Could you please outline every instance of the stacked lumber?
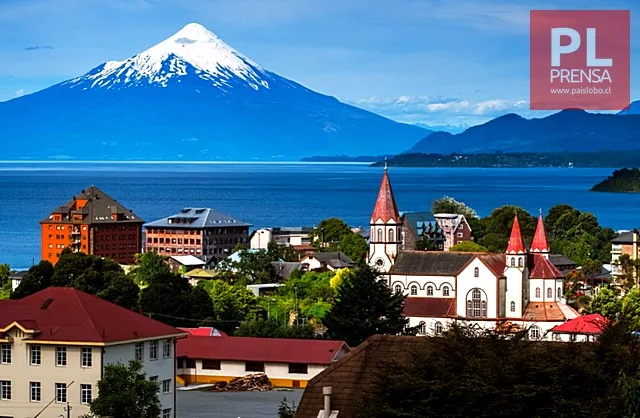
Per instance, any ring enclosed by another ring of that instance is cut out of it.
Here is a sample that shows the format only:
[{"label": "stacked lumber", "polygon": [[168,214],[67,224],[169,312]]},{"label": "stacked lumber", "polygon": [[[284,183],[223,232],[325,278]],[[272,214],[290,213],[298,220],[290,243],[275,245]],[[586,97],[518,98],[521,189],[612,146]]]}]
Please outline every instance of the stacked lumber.
[{"label": "stacked lumber", "polygon": [[242,377],[234,378],[228,383],[223,381],[215,383],[211,389],[213,391],[260,391],[260,392],[273,390],[273,386],[266,374],[262,373],[258,373],[256,374],[252,374]]}]

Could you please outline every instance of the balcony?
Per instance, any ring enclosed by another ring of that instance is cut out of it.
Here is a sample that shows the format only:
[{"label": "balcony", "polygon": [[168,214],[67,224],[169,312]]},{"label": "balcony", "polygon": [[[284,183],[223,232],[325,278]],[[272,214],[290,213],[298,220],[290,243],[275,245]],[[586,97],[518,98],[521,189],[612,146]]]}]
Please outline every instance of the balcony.
[{"label": "balcony", "polygon": [[612,244],[611,248],[611,252],[614,253],[621,253],[623,249],[623,245],[619,244]]}]

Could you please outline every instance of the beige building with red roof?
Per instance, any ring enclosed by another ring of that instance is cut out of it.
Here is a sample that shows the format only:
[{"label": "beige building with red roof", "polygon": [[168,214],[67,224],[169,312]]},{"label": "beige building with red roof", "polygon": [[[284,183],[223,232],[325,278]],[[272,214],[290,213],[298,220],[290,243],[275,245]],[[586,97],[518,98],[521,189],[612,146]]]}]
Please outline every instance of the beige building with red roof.
[{"label": "beige building with red roof", "polygon": [[147,378],[158,381],[162,418],[175,417],[175,339],[185,337],[187,333],[114,304],[72,288],[51,287],[19,300],[0,301],[0,412],[3,417],[33,417],[43,410],[42,417],[66,415],[65,408],[71,407],[72,416],[81,416],[89,412],[89,404],[98,394],[97,384],[107,364],[139,359]]},{"label": "beige building with red roof", "polygon": [[567,305],[563,297],[564,275],[549,261],[549,250],[541,214],[530,250],[525,247],[517,215],[515,216],[507,249],[504,254],[486,253],[413,251],[404,249],[400,225],[400,217],[390,183],[386,166],[371,222],[371,234],[369,256],[369,264],[376,267],[387,278],[390,289],[407,295],[404,311],[412,326],[418,327],[420,335],[439,334],[453,321],[466,321],[485,328],[503,330],[529,329],[530,337],[536,339],[550,339],[548,330],[578,316],[577,312]]}]

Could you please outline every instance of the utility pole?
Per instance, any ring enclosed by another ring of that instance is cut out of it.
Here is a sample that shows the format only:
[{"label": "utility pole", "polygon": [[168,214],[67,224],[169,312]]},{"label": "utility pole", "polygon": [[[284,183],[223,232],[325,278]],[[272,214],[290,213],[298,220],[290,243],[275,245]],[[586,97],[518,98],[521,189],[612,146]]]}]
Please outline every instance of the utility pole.
[{"label": "utility pole", "polygon": [[299,325],[298,316],[298,310],[297,293],[297,286],[294,286],[295,301],[295,305],[296,321],[296,325]]},{"label": "utility pole", "polygon": [[71,411],[72,407],[70,406],[68,401],[67,400],[66,407],[64,410],[67,412],[67,418],[70,418],[71,416]]}]

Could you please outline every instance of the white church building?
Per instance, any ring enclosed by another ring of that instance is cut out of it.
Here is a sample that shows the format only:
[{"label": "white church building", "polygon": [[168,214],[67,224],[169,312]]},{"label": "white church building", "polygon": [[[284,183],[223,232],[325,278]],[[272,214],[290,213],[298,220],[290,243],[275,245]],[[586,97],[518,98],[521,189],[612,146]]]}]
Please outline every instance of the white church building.
[{"label": "white church building", "polygon": [[541,214],[530,250],[526,248],[521,233],[517,214],[514,220],[507,250],[504,254],[405,250],[403,246],[402,223],[393,194],[386,166],[370,224],[371,229],[368,262],[387,277],[389,287],[396,292],[406,294],[404,313],[409,319],[409,326],[419,328],[419,335],[438,335],[453,321],[464,321],[483,328],[504,331],[528,330],[531,339],[551,339],[550,329],[580,315],[563,299],[564,279],[562,274],[549,260],[549,250]]}]

